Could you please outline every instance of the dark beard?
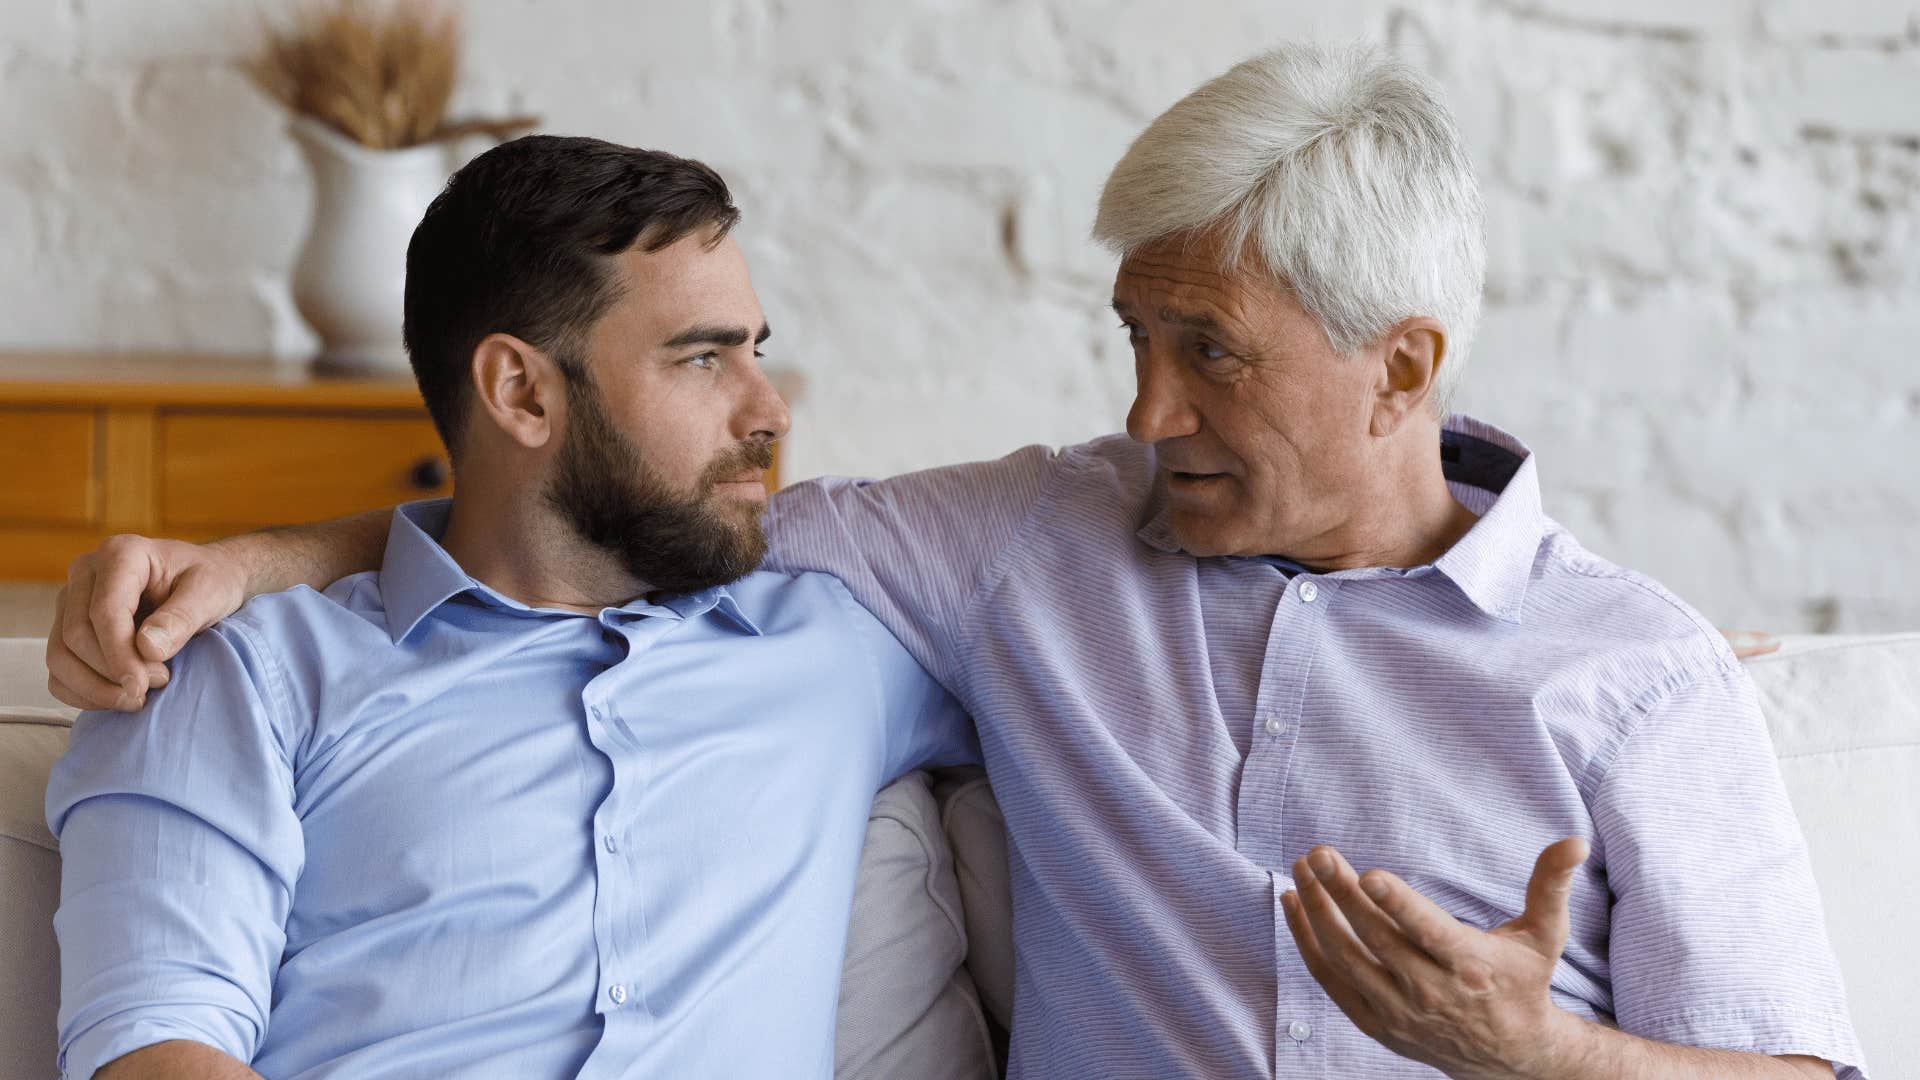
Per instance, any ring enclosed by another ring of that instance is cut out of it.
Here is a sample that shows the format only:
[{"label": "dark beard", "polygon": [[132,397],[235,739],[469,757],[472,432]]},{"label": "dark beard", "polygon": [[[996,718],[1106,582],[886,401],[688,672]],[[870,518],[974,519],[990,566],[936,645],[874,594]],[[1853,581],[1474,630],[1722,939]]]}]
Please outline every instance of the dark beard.
[{"label": "dark beard", "polygon": [[753,469],[763,471],[772,465],[772,448],[766,440],[749,440],[708,465],[691,495],[676,492],[642,459],[635,447],[614,428],[602,408],[597,388],[583,375],[568,380],[569,425],[544,497],[583,540],[616,556],[631,575],[655,589],[688,594],[731,582],[755,570],[767,548],[758,503],[715,504],[715,485]]}]

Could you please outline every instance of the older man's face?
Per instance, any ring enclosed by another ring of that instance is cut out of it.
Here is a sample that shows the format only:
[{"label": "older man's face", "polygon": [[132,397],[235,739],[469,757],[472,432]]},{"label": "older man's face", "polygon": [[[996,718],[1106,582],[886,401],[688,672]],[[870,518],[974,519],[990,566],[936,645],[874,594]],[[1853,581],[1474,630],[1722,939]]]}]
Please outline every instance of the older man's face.
[{"label": "older man's face", "polygon": [[1138,392],[1126,424],[1130,436],[1155,447],[1175,537],[1193,555],[1280,554],[1307,563],[1340,558],[1341,527],[1353,516],[1352,500],[1368,462],[1369,426],[1380,381],[1378,364],[1335,352],[1315,319],[1287,291],[1271,284],[1256,269],[1223,276],[1215,239],[1185,235],[1137,252],[1121,263],[1113,303],[1133,341]]}]

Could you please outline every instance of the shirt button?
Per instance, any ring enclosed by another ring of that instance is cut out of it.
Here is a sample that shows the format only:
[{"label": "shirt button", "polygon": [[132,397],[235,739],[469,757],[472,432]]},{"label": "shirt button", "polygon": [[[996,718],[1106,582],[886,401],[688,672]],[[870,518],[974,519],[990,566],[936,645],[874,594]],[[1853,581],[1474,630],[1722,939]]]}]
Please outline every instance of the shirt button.
[{"label": "shirt button", "polygon": [[1311,1025],[1305,1021],[1297,1020],[1288,1025],[1288,1034],[1295,1042],[1303,1042],[1310,1038],[1312,1031]]},{"label": "shirt button", "polygon": [[608,991],[610,999],[617,1005],[624,1004],[627,997],[627,991],[623,984],[613,984]]},{"label": "shirt button", "polygon": [[617,844],[613,836],[610,834],[605,836],[603,841],[605,849],[608,853],[617,853]]},{"label": "shirt button", "polygon": [[1278,735],[1283,731],[1284,726],[1278,717],[1270,714],[1267,718],[1264,725],[1266,733],[1270,735]]},{"label": "shirt button", "polygon": [[1311,603],[1317,599],[1319,590],[1314,582],[1310,580],[1302,583],[1299,590],[1300,599],[1304,602]]}]

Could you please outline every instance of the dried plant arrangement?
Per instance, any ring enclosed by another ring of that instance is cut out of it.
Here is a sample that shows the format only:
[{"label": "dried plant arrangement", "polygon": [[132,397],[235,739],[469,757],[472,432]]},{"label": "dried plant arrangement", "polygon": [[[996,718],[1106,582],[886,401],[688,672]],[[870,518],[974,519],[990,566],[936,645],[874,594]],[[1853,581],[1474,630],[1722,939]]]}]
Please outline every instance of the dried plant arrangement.
[{"label": "dried plant arrangement", "polygon": [[302,7],[285,27],[265,26],[265,48],[247,67],[256,84],[296,114],[312,118],[361,145],[376,150],[394,150],[479,132],[504,140],[537,125],[536,117],[446,119],[458,75],[461,34],[458,18],[448,6],[429,0],[314,0]]}]

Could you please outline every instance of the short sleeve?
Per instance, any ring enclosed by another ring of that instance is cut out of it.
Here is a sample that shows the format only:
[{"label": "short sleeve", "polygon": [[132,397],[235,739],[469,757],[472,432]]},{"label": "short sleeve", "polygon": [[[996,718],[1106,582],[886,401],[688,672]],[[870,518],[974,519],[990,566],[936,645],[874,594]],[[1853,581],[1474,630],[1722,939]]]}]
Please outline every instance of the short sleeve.
[{"label": "short sleeve", "polygon": [[1646,708],[1601,780],[1592,810],[1612,900],[1609,958],[1615,1018],[1622,1030],[1657,1041],[1773,1055],[1802,1054],[1832,1060],[1842,1078],[1860,1077],[1861,1051],[1850,1021],[1838,965],[1825,932],[1820,900],[1801,832],[1786,795],[1753,686],[1745,671],[1729,660]]},{"label": "short sleeve", "polygon": [[878,481],[825,478],[789,486],[771,498],[766,519],[770,545],[767,568],[789,572],[820,571],[839,577],[860,603],[874,613],[934,676],[951,688],[959,674],[954,658],[970,603],[993,566],[1030,516],[1058,459],[1050,449],[1034,445],[996,461],[939,468]]},{"label": "short sleeve", "polygon": [[291,754],[271,703],[273,672],[242,628],[228,622],[192,639],[173,664],[173,681],[135,715],[89,712],[77,721],[68,753],[54,767],[47,795],[47,817],[62,849],[61,899],[54,921],[61,955],[60,1060],[65,1076],[82,1079],[127,1052],[177,1038],[202,1043],[249,1063],[264,1040],[294,887],[303,864],[304,844],[293,808]]}]

